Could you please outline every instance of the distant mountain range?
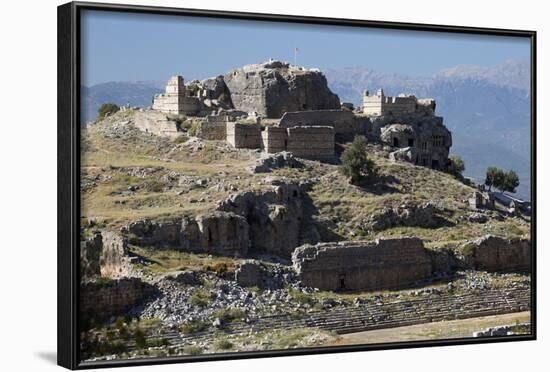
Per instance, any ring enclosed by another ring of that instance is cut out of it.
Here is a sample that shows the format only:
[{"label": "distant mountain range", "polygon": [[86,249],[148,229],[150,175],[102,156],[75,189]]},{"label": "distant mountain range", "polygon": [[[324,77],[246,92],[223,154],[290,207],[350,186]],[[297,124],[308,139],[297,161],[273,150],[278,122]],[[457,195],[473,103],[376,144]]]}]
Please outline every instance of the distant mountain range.
[{"label": "distant mountain range", "polygon": [[[520,177],[520,185],[517,195],[529,199],[530,191],[530,69],[528,62],[509,61],[499,65],[487,67],[462,65],[443,70],[430,77],[416,77],[376,72],[366,67],[357,67],[325,71],[330,88],[339,95],[341,100],[359,105],[364,89],[374,92],[381,87],[387,95],[396,95],[400,93],[412,93],[418,97],[435,98],[437,102],[436,113],[445,118],[445,125],[453,132],[453,145],[450,152],[460,155],[464,159],[466,166],[465,175],[472,177],[481,183],[487,166],[492,165],[507,169],[514,169]],[[106,102],[113,102],[117,104],[146,107],[151,105],[153,95],[164,90],[165,81],[143,81],[139,82],[110,82],[82,88],[82,125],[95,118],[99,105]]]},{"label": "distant mountain range", "polygon": [[530,192],[530,68],[527,62],[510,61],[493,67],[461,66],[443,70],[431,77],[410,77],[376,72],[364,67],[330,70],[325,72],[331,89],[337,93],[342,100],[360,104],[362,94],[365,89],[375,92],[379,88],[383,88],[386,95],[395,95],[401,93],[412,93],[419,97],[435,98],[437,103],[436,113],[445,118],[445,125],[453,132],[453,145],[450,152],[460,155],[464,159],[466,166],[466,175],[473,177],[479,182],[483,181],[487,166],[492,165],[508,169],[514,169],[520,177],[521,184],[517,193],[520,197],[529,198]]}]

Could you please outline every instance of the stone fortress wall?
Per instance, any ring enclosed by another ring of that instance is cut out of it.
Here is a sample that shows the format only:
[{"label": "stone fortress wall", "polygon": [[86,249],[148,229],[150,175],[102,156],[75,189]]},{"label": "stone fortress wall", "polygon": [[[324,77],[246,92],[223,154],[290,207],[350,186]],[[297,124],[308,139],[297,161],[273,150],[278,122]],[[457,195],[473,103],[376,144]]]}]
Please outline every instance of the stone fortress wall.
[{"label": "stone fortress wall", "polygon": [[529,272],[531,268],[531,242],[526,239],[510,240],[490,235],[465,243],[455,253],[444,249],[425,249],[421,239],[406,237],[402,238],[380,239],[373,241],[350,241],[323,243],[312,245],[307,244],[295,249],[292,255],[293,266],[302,281],[305,285],[325,290],[368,290],[383,289],[406,286],[432,277],[436,273],[444,274],[457,270],[482,270],[492,272]]},{"label": "stone fortress wall", "polygon": [[297,248],[294,252],[292,258],[294,267],[304,284],[324,290],[370,290],[404,286],[411,284],[416,281],[428,278],[432,275],[432,269],[430,257],[421,240],[417,238],[402,238],[398,239],[379,239],[373,242],[320,243],[316,245],[307,245]]},{"label": "stone fortress wall", "polygon": [[281,118],[278,126],[286,128],[300,126],[304,127],[311,126],[330,126],[334,128],[334,134],[361,134],[365,132],[364,125],[358,120],[353,112],[346,110],[316,110],[314,111],[308,111],[286,112]]},{"label": "stone fortress wall", "polygon": [[169,119],[165,113],[157,111],[150,111],[144,112],[136,110],[134,118],[134,126],[144,132],[154,134],[160,136],[174,138],[181,134],[175,121]]},{"label": "stone fortress wall", "polygon": [[288,136],[287,129],[277,126],[268,126],[261,132],[263,149],[269,153],[276,153],[280,152],[285,151],[288,143]]},{"label": "stone fortress wall", "polygon": [[363,113],[369,115],[375,116],[396,115],[416,114],[433,115],[435,111],[435,100],[431,99],[418,99],[413,95],[404,95],[404,94],[394,97],[384,95],[383,89],[379,89],[375,95],[370,95],[368,90],[364,92],[363,99]]},{"label": "stone fortress wall", "polygon": [[155,95],[153,99],[153,110],[157,110],[163,112],[178,115],[195,114],[201,111],[201,102],[199,97],[190,96],[189,89],[185,86],[183,77],[179,76],[174,76],[168,81],[165,93],[161,94]]},{"label": "stone fortress wall", "polygon": [[261,148],[262,146],[261,126],[258,124],[247,124],[235,122],[226,122],[227,133],[227,137],[226,135],[227,142],[236,148],[251,148],[249,149]]},{"label": "stone fortress wall", "polygon": [[[451,132],[443,125],[443,119],[435,115],[435,99],[419,99],[413,95],[385,96],[381,88],[372,96],[367,90],[363,97],[362,115],[352,111],[343,104],[337,106],[338,97],[331,92],[323,74],[315,69],[305,69],[282,62],[272,60],[261,64],[248,65],[230,72],[225,75],[186,86],[181,76],[174,76],[168,81],[165,94],[155,96],[151,118],[139,114],[135,125],[144,131],[165,136],[177,136],[179,128],[175,123],[153,113],[160,112],[182,115],[205,116],[199,123],[200,127],[198,137],[209,140],[225,140],[236,148],[258,148],[270,153],[285,151],[292,152],[294,156],[318,160],[331,160],[334,156],[335,137],[350,140],[353,136],[362,134],[381,141],[395,149],[389,159],[408,162],[446,171],[450,167],[449,152],[452,142]],[[261,117],[280,119],[273,126],[261,126]],[[211,97],[224,97],[223,102]],[[248,123],[240,122],[243,118]],[[215,101],[217,109],[212,106]]]},{"label": "stone fortress wall", "polygon": [[305,127],[293,127],[287,128],[288,140],[285,151],[291,152],[296,156],[310,159],[323,160],[331,160],[334,156],[334,148],[335,144],[334,139],[334,128],[330,126],[309,126]]}]

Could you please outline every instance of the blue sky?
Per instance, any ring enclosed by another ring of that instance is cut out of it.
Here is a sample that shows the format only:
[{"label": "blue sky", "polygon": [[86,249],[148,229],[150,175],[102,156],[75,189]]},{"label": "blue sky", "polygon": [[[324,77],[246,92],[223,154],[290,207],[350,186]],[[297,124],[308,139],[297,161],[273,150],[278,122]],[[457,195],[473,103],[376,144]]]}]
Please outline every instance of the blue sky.
[{"label": "blue sky", "polygon": [[417,76],[430,76],[441,69],[463,64],[480,65],[484,66],[498,64],[508,60],[529,60],[530,47],[528,38],[497,37],[487,36],[356,28],[337,26],[312,25],[234,20],[225,20],[190,17],[123,13],[99,11],[84,11],[82,17],[82,84],[87,86],[110,81],[147,80],[165,80],[175,74],[183,75],[186,80],[201,79],[221,74],[232,68],[273,58],[294,62],[294,47],[299,49],[297,60],[299,65],[324,69],[364,66],[377,71]]}]

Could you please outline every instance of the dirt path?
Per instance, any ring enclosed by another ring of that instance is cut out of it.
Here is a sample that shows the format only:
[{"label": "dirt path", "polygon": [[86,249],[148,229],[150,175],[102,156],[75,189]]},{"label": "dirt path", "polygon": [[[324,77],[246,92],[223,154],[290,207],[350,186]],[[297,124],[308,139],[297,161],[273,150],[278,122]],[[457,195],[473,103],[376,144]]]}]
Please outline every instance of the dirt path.
[{"label": "dirt path", "polygon": [[402,327],[391,328],[346,334],[340,336],[335,340],[330,342],[325,346],[364,344],[410,341],[442,339],[471,337],[473,332],[481,330],[490,327],[519,323],[526,323],[530,322],[530,311],[523,312],[456,320],[435,322]]}]

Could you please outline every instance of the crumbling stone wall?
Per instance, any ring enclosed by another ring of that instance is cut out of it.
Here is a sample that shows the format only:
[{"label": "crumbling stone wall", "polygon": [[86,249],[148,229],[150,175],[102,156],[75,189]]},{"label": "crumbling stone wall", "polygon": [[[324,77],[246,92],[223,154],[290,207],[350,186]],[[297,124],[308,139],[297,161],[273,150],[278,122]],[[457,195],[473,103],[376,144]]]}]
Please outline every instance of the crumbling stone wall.
[{"label": "crumbling stone wall", "polygon": [[275,153],[284,151],[288,151],[297,157],[320,160],[331,160],[334,156],[334,148],[335,144],[334,137],[334,128],[329,126],[301,126],[286,128],[275,126],[265,128],[262,134],[262,145],[265,151],[269,153]]},{"label": "crumbling stone wall", "polygon": [[314,245],[305,245],[296,249],[292,256],[293,265],[304,285],[326,290],[368,290],[401,287],[432,276],[431,259],[421,240],[417,238],[400,238],[398,239],[379,239],[373,242],[355,242],[321,243]]},{"label": "crumbling stone wall", "polygon": [[282,117],[278,126],[286,128],[300,126],[329,126],[333,127],[336,134],[361,134],[365,132],[364,120],[357,120],[353,112],[345,110],[316,110],[314,111],[286,112]]},{"label": "crumbling stone wall", "polygon": [[189,96],[188,88],[184,84],[184,79],[180,76],[174,76],[167,82],[165,93],[161,94],[155,95],[153,99],[153,104],[152,108],[161,112],[179,115],[192,114],[198,113],[202,107],[199,97],[195,97]]},{"label": "crumbling stone wall", "polygon": [[226,115],[209,115],[205,117],[205,121],[201,122],[199,132],[197,135],[199,137],[208,140],[226,140],[227,134],[227,129],[226,131],[227,123],[232,119]]},{"label": "crumbling stone wall", "polygon": [[217,211],[193,217],[185,217],[161,223],[147,219],[140,220],[132,222],[122,228],[123,234],[130,236],[134,244],[162,249],[174,249],[199,253],[205,253],[235,257],[243,257],[247,255],[249,247],[249,227],[247,221],[242,216],[232,213]]},{"label": "crumbling stone wall", "polygon": [[262,144],[265,151],[269,153],[276,153],[286,151],[287,144],[288,140],[287,129],[282,127],[274,126],[268,126],[261,132],[262,138]]},{"label": "crumbling stone wall", "polygon": [[134,115],[134,125],[143,132],[151,133],[160,136],[174,138],[181,134],[178,129],[177,123],[174,121],[167,118],[166,114],[149,110],[150,111],[136,111]]},{"label": "crumbling stone wall", "polygon": [[385,96],[383,90],[379,89],[375,95],[369,95],[369,91],[365,91],[363,97],[363,113],[374,116],[393,115],[415,114],[426,115],[434,115],[436,103],[434,99],[418,99],[413,95],[406,95],[402,94],[395,97]]},{"label": "crumbling stone wall", "polygon": [[101,280],[81,283],[79,296],[80,308],[80,313],[82,324],[89,324],[90,321],[100,321],[107,320],[113,316],[123,315],[133,307],[141,303],[154,293],[154,287],[138,278],[124,278],[113,280]]},{"label": "crumbling stone wall", "polygon": [[97,277],[116,278],[130,275],[132,271],[130,261],[128,254],[127,241],[122,237],[116,233],[109,231],[96,231],[93,236],[81,242],[80,247],[80,266],[82,278],[93,278]]},{"label": "crumbling stone wall", "polygon": [[468,204],[470,209],[474,210],[481,209],[495,209],[495,200],[493,195],[487,192],[477,192],[476,190],[468,200]]},{"label": "crumbling stone wall", "polygon": [[288,135],[288,141],[286,150],[292,152],[294,156],[312,159],[325,160],[331,160],[334,156],[334,128],[327,126],[309,126],[305,127],[291,127],[287,129]]},{"label": "crumbling stone wall", "polygon": [[484,237],[464,244],[460,249],[466,267],[478,270],[495,271],[526,271],[530,270],[531,256],[531,244],[529,240],[523,239],[505,239],[491,235],[488,235]]},{"label": "crumbling stone wall", "polygon": [[236,122],[227,122],[227,142],[231,144],[234,148],[261,148],[262,146],[261,126],[258,124],[244,124]]}]

